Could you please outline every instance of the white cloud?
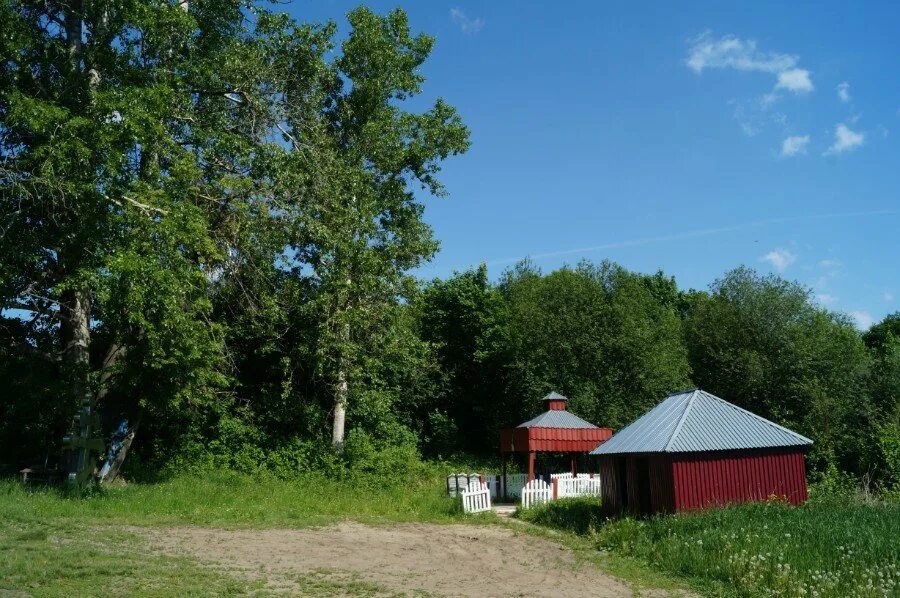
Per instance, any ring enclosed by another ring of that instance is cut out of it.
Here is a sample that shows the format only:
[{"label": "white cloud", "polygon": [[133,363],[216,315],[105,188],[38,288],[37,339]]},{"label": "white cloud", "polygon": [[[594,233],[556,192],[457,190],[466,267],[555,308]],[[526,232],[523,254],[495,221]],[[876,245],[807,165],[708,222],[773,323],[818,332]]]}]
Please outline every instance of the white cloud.
[{"label": "white cloud", "polygon": [[818,293],[816,296],[818,300],[821,304],[826,306],[831,305],[837,302],[837,297],[826,293]]},{"label": "white cloud", "polygon": [[687,60],[687,65],[693,70],[699,74],[706,68],[731,68],[744,71],[755,71],[777,73],[793,68],[798,63],[798,58],[792,55],[775,53],[763,53],[758,51],[754,40],[743,40],[732,35],[726,35],[717,40],[711,38],[710,32],[706,32],[693,40]]},{"label": "white cloud", "polygon": [[486,25],[485,20],[480,17],[472,18],[468,17],[460,8],[450,8],[450,14],[451,20],[458,25],[463,33],[477,33]]},{"label": "white cloud", "polygon": [[894,295],[890,292],[886,291],[883,295],[883,297],[884,301],[888,302],[892,302],[894,299]]},{"label": "white cloud", "polygon": [[855,149],[863,144],[865,137],[864,133],[856,132],[852,130],[844,124],[840,122],[835,128],[835,140],[831,147],[824,153],[827,155],[838,154]]},{"label": "white cloud", "polygon": [[849,83],[845,81],[839,84],[836,88],[837,95],[841,102],[847,103],[851,100],[851,96],[849,91],[850,87]]},{"label": "white cloud", "polygon": [[761,260],[770,263],[774,268],[780,272],[782,272],[790,265],[796,261],[796,256],[790,252],[784,249],[775,249],[762,257]]},{"label": "white cloud", "polygon": [[[727,35],[715,40],[708,31],[691,41],[686,62],[687,66],[700,75],[706,69],[732,69],[741,71],[762,72],[777,75],[776,89],[783,89],[795,93],[806,93],[814,89],[809,70],[798,68],[799,58],[795,55],[773,52],[759,52],[755,40],[744,40],[732,35]],[[767,106],[773,104],[779,97],[775,92],[764,95],[761,104]]]},{"label": "white cloud", "polygon": [[795,93],[806,93],[812,91],[814,87],[810,78],[810,71],[803,69],[791,69],[778,73],[778,81],[776,85],[776,89],[786,89]]},{"label": "white cloud", "polygon": [[803,136],[790,136],[785,139],[782,144],[781,153],[782,158],[806,153],[806,148],[810,140],[810,135],[805,135]]},{"label": "white cloud", "polygon": [[855,310],[850,314],[856,323],[857,327],[861,330],[867,330],[874,324],[875,320],[867,311]]},{"label": "white cloud", "polygon": [[819,262],[820,266],[824,268],[835,268],[843,264],[839,260],[833,259],[824,259]]}]

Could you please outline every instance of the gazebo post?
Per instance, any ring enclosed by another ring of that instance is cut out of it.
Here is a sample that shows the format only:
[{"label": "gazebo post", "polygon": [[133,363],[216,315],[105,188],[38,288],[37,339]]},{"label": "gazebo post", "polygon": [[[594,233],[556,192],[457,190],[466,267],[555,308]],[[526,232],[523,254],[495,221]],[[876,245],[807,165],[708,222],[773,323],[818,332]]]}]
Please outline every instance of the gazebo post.
[{"label": "gazebo post", "polygon": [[528,482],[532,481],[534,479],[535,459],[535,451],[529,451],[528,462]]},{"label": "gazebo post", "polygon": [[573,452],[572,454],[571,452],[571,472],[573,476],[577,475],[577,454]]},{"label": "gazebo post", "polygon": [[507,458],[508,456],[506,452],[501,452],[501,474],[502,478],[501,483],[501,492],[502,498],[504,502],[508,500],[507,491]]}]

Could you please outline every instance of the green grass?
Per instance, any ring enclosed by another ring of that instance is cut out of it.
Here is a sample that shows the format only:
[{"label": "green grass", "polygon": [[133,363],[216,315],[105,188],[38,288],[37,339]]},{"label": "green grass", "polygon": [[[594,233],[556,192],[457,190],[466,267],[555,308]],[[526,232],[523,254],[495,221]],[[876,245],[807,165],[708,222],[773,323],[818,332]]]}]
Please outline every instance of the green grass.
[{"label": "green grass", "polygon": [[[445,479],[439,471],[389,480],[377,477],[356,476],[340,479],[311,475],[288,481],[222,472],[199,477],[183,476],[166,482],[110,487],[75,494],[52,488],[26,488],[15,480],[0,481],[0,590],[21,590],[37,596],[99,595],[194,595],[267,594],[266,578],[249,580],[188,558],[157,553],[148,548],[146,537],[133,527],[193,525],[222,528],[290,528],[325,525],[348,519],[371,524],[410,522],[501,524],[493,513],[465,516],[458,501],[445,496]],[[527,526],[514,522],[505,524],[516,533],[536,534],[563,543],[579,560],[589,561],[605,571],[634,583],[636,587],[679,588],[669,577],[635,558],[596,550],[592,540],[538,526]],[[295,592],[313,596],[346,595],[377,596],[393,595],[391,591],[346,571],[336,570],[310,572],[295,579]]]},{"label": "green grass", "polygon": [[254,591],[261,585],[229,577],[202,567],[186,559],[148,553],[142,540],[132,534],[112,529],[99,529],[58,520],[34,522],[0,520],[0,595],[5,590],[25,592],[35,596],[112,596],[134,595],[157,596],[186,595],[237,595]]},{"label": "green grass", "polygon": [[52,488],[29,489],[14,481],[0,481],[0,520],[28,522],[44,519],[64,519],[69,522],[145,525],[194,525],[224,527],[300,527],[326,524],[348,518],[368,523],[411,521],[449,522],[459,518],[459,504],[445,495],[443,478],[431,474],[410,483],[409,478],[388,482],[381,478],[359,476],[341,480],[311,475],[288,481],[271,478],[260,479],[224,472],[199,477],[187,476],[160,483],[108,487],[82,494],[71,494]]},{"label": "green grass", "polygon": [[660,571],[688,580],[699,590],[713,595],[766,596],[900,596],[900,504],[862,503],[849,500],[819,500],[797,508],[779,504],[753,504],[643,520],[626,519],[607,521],[602,517],[598,502],[581,499],[554,503],[522,514],[526,520],[579,534],[601,550],[639,559]]},{"label": "green grass", "polygon": [[[227,595],[261,591],[265,581],[250,582],[204,567],[190,559],[149,553],[144,538],[121,528],[129,526],[195,525],[221,527],[302,527],[352,519],[369,523],[408,521],[452,522],[462,518],[457,502],[446,497],[442,479],[433,474],[413,484],[386,484],[383,480],[365,477],[337,480],[312,475],[291,481],[257,479],[230,473],[220,473],[202,477],[184,477],[161,483],[105,488],[84,493],[70,493],[54,488],[25,488],[17,481],[0,481],[0,590],[20,590],[37,596],[178,595]],[[315,595],[384,595],[383,589],[352,579],[320,576],[302,580],[303,592]]]}]

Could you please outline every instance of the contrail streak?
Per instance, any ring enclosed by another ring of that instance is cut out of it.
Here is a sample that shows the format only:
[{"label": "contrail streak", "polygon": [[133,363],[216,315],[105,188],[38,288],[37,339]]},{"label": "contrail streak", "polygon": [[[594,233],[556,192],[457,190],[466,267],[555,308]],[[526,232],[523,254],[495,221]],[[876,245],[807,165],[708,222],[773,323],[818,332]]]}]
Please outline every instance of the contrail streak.
[{"label": "contrail streak", "polygon": [[881,210],[877,211],[868,211],[833,213],[767,219],[748,222],[727,226],[693,230],[658,236],[642,237],[585,247],[553,251],[513,258],[498,259],[487,262],[487,265],[499,265],[518,262],[525,257],[535,260],[546,258],[587,253],[603,250],[639,246],[714,235],[770,225],[802,221],[839,218],[861,217],[883,215],[894,215],[900,213],[895,210]]}]

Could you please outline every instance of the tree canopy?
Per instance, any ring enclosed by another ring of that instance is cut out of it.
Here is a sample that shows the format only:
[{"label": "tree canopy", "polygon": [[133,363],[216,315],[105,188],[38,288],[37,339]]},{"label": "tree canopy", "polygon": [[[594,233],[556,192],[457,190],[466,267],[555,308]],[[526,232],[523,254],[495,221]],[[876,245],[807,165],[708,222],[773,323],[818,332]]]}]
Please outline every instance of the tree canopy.
[{"label": "tree canopy", "polygon": [[469,149],[469,132],[453,105],[440,98],[420,112],[409,107],[427,85],[422,71],[436,40],[412,30],[402,9],[380,15],[364,7],[349,12],[342,35],[336,23],[305,23],[251,1],[81,0],[65,3],[12,0],[0,5],[0,378],[0,466],[9,470],[59,457],[61,440],[83,400],[101,415],[104,436],[124,417],[141,424],[128,465],[133,476],[188,464],[291,474],[298,471],[397,468],[421,458],[468,454],[487,459],[496,453],[498,430],[535,415],[540,397],[552,389],[570,396],[572,411],[597,424],[619,429],[671,392],[697,385],[816,440],[809,463],[819,472],[837,468],[887,484],[900,482],[900,317],[894,313],[862,335],[844,315],[821,309],[800,284],[741,268],[726,273],[706,291],[683,290],[665,273],[641,274],[607,261],[543,272],[527,261],[499,274],[480,267],[428,282],[413,275],[437,251],[438,241],[424,218],[426,198],[448,194],[439,176],[444,161]]}]

